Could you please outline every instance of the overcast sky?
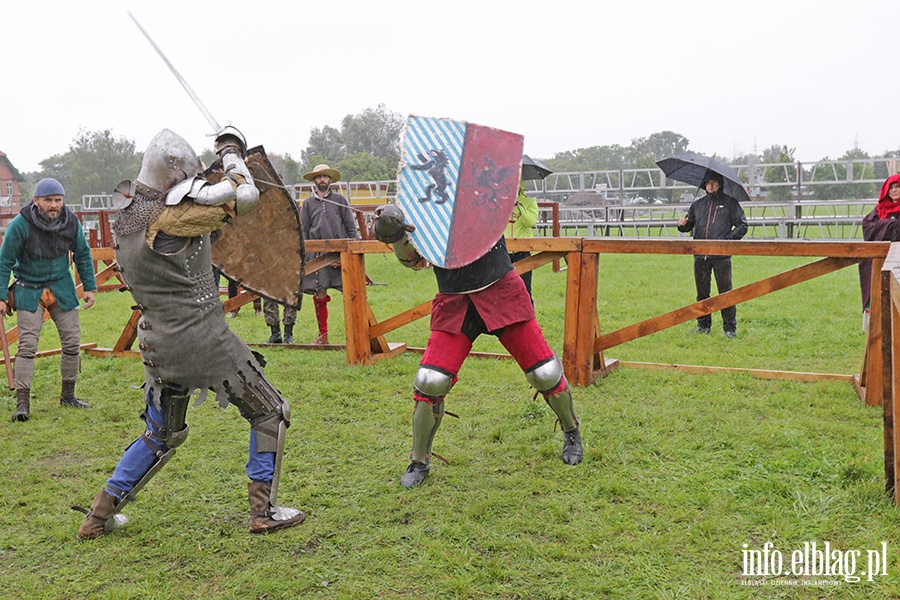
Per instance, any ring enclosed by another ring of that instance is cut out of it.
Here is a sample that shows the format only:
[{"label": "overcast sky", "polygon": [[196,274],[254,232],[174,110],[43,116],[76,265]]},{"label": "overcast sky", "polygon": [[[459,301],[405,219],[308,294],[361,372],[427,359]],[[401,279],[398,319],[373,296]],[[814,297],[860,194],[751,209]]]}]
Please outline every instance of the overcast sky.
[{"label": "overcast sky", "polygon": [[795,159],[806,161],[837,157],[855,146],[871,154],[900,148],[897,126],[900,56],[897,0],[763,0],[757,1],[565,0],[428,2],[423,0],[233,1],[162,0],[51,2],[8,0],[3,6],[3,92],[0,96],[0,148],[21,172],[38,170],[40,160],[66,151],[78,132],[111,129],[114,136],[133,139],[140,151],[162,127],[178,132],[200,151],[210,146],[212,129],[128,16],[131,11],[222,125],[231,123],[243,131],[251,146],[263,144],[270,153],[289,153],[299,160],[313,127],[339,126],[342,118],[382,104],[396,113],[463,120],[524,134],[526,154],[548,159],[558,152],[597,145],[620,144],[667,129],[688,137],[691,150],[730,158],[781,143],[796,148]]}]

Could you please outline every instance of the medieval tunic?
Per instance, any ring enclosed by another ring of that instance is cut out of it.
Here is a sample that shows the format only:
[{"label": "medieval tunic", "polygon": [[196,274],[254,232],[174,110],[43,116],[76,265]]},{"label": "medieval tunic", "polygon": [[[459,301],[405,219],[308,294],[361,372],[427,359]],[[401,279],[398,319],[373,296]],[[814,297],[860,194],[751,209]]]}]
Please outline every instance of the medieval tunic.
[{"label": "medieval tunic", "polygon": [[28,203],[9,224],[0,256],[0,281],[7,283],[11,272],[15,275],[17,284],[14,288],[16,308],[31,312],[37,311],[39,301],[45,288],[49,289],[56,298],[62,310],[68,311],[79,307],[76,290],[70,271],[70,250],[73,257],[76,268],[86,291],[93,291],[97,289],[90,250],[77,217],[65,207],[61,217],[51,224],[62,227],[59,232],[49,231],[50,223],[44,224],[32,203]]},{"label": "medieval tunic", "polygon": [[116,261],[122,269],[121,273],[141,313],[138,328],[139,345],[145,368],[145,383],[148,389],[154,389],[153,399],[158,403],[162,386],[168,382],[186,387],[190,391],[201,390],[200,403],[208,390],[214,390],[223,408],[230,402],[241,408],[255,396],[277,393],[263,376],[261,358],[228,328],[213,272],[209,234],[184,239],[184,248],[173,254],[162,254],[149,247],[145,240],[145,229],[130,234],[117,236]]},{"label": "medieval tunic", "polygon": [[[311,240],[358,238],[357,228],[347,199],[339,194],[330,191],[325,197],[327,202],[318,197],[315,193],[303,202],[300,213],[304,239]],[[303,278],[302,292],[311,294],[319,290],[331,288],[342,291],[341,268],[327,266]],[[306,253],[306,260],[310,261],[322,253]],[[346,206],[337,206],[335,202]]]},{"label": "medieval tunic", "polygon": [[535,318],[534,309],[520,276],[516,273],[508,255],[505,238],[501,237],[484,256],[468,265],[455,269],[434,268],[439,291],[432,302],[431,329],[451,334],[463,333],[472,341],[481,333],[494,332],[512,324],[529,321]]}]

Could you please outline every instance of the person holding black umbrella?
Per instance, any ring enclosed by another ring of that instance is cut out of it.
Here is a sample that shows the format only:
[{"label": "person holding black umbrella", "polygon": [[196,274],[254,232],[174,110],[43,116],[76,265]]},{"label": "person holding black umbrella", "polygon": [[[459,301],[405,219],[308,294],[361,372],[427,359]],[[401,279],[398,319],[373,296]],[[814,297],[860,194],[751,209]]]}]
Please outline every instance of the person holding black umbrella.
[{"label": "person holding black umbrella", "polygon": [[[738,240],[744,237],[749,229],[745,214],[737,199],[725,193],[723,175],[709,169],[705,174],[700,186],[705,189],[706,195],[694,201],[691,205],[686,216],[678,220],[677,229],[682,232],[693,231],[693,239],[711,239]],[[697,302],[710,297],[712,275],[714,274],[719,295],[732,289],[732,265],[730,256],[694,255],[694,275],[697,292]],[[728,339],[736,337],[736,306],[731,306],[721,310],[725,335]],[[693,333],[710,333],[711,325],[711,315],[705,315],[697,318],[697,326]]]}]

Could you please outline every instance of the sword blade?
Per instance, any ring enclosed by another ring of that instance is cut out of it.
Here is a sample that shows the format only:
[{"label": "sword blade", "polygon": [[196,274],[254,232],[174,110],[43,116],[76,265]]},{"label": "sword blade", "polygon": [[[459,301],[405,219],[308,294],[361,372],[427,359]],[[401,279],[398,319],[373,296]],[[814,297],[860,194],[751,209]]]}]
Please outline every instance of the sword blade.
[{"label": "sword blade", "polygon": [[128,12],[129,16],[165,63],[194,103],[204,116],[209,124],[213,127],[217,134],[222,128],[190,86],[154,41],[137,20],[131,12]]}]

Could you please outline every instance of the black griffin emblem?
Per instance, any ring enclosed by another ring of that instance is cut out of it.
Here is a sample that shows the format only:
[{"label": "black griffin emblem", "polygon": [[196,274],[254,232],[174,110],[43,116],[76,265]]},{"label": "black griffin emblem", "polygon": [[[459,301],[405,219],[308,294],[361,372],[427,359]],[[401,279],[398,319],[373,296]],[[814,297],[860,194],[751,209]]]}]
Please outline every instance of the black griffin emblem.
[{"label": "black griffin emblem", "polygon": [[422,171],[426,171],[434,182],[427,186],[425,196],[418,199],[420,203],[430,201],[433,193],[439,197],[434,200],[435,204],[441,204],[449,200],[449,196],[447,192],[447,180],[445,172],[449,159],[443,150],[437,149],[431,149],[426,156],[421,153],[416,154],[420,164],[413,164],[409,165],[412,170]]},{"label": "black griffin emblem", "polygon": [[480,189],[476,190],[474,202],[477,207],[486,204],[489,210],[495,210],[499,206],[501,194],[505,196],[509,194],[512,188],[509,177],[513,167],[504,167],[498,168],[495,162],[488,157],[484,157],[479,165],[472,168],[476,170],[476,184]]}]

